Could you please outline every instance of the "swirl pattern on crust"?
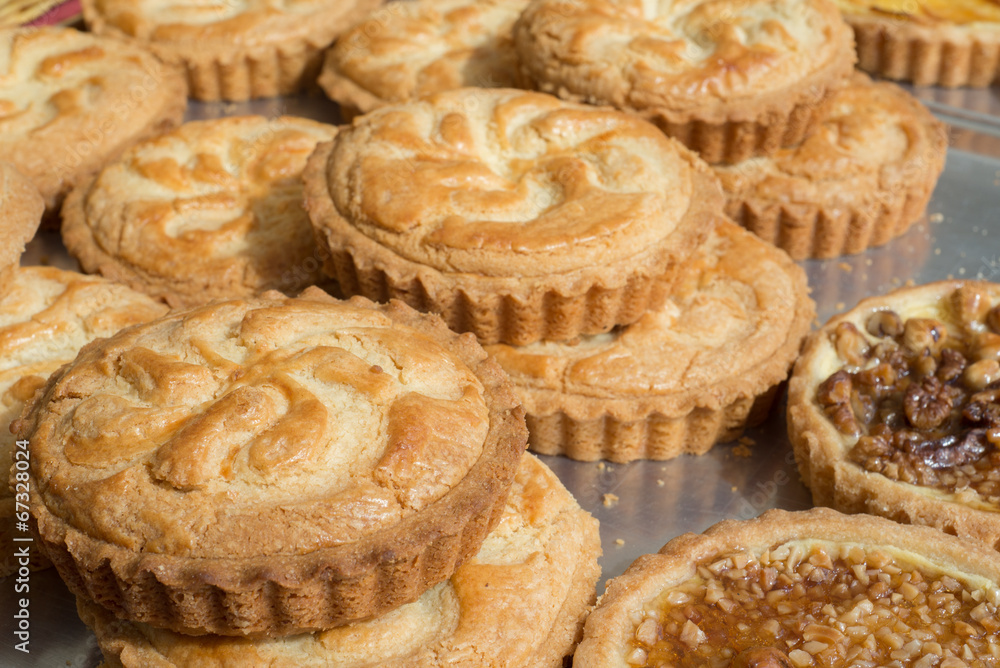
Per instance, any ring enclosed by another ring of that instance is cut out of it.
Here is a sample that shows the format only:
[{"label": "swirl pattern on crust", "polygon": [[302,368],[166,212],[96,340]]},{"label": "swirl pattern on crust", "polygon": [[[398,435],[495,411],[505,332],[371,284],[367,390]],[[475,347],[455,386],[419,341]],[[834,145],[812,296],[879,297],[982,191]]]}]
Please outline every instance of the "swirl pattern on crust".
[{"label": "swirl pattern on crust", "polygon": [[281,668],[336,666],[399,668],[438,668],[455,665],[491,666],[495,668],[561,668],[564,657],[570,654],[594,594],[594,584],[600,571],[596,562],[600,549],[596,521],[583,511],[548,468],[532,456],[524,456],[498,527],[487,537],[477,555],[458,568],[450,580],[428,590],[419,599],[378,618],[311,634],[273,639],[194,638],[114,619],[107,611],[81,598],[78,602],[82,618],[94,628],[107,660],[125,668],[156,667],[217,668],[237,662]]},{"label": "swirl pattern on crust", "polygon": [[315,79],[321,63],[321,54],[344,29],[378,6],[379,0],[184,0],[82,0],[81,5],[88,28],[95,32],[140,40],[165,61],[184,65],[193,98],[204,100],[240,100],[294,93]]},{"label": "swirl pattern on crust", "polygon": [[[95,339],[112,335],[125,327],[155,319],[166,313],[166,306],[128,288],[99,278],[50,268],[33,267],[13,269],[0,294],[0,471],[9,472],[14,459],[15,437],[11,434],[10,425],[20,414],[25,404],[55,370],[73,359],[84,345]],[[14,497],[6,484],[0,491],[0,577],[12,572]]]},{"label": "swirl pattern on crust", "polygon": [[[417,596],[422,589],[448,577],[456,565],[475,550],[497,517],[525,440],[523,420],[501,372],[470,337],[458,337],[433,316],[421,316],[401,304],[378,307],[365,300],[338,303],[317,290],[293,301],[270,292],[261,300],[225,302],[174,314],[91,347],[51,381],[17,431],[32,442],[32,504],[42,539],[69,585],[126,617],[177,630],[231,634],[274,633],[332,626],[385,611]],[[160,593],[147,599],[120,591],[154,577]],[[106,601],[108,586],[117,587],[119,600]],[[105,561],[117,582],[106,582]],[[184,593],[208,586],[214,593]]]},{"label": "swirl pattern on crust", "polygon": [[[783,253],[730,223],[722,223],[693,256],[663,307],[648,312],[634,323],[605,334],[582,337],[570,342],[539,342],[524,346],[491,345],[487,349],[511,376],[528,416],[531,449],[546,454],[564,453],[578,459],[607,458],[622,462],[641,457],[664,459],[684,451],[704,453],[721,434],[740,429],[754,399],[785,379],[815,313],[803,272]],[[705,413],[717,411],[721,425],[717,430],[690,426],[709,423]],[[618,429],[596,429],[594,423],[616,422]],[[692,420],[688,428],[665,424],[671,420]],[[725,412],[738,403],[744,414],[740,417]],[[637,431],[647,434],[640,444],[630,442]],[[551,433],[546,424],[553,420],[561,425]]]},{"label": "swirl pattern on crust", "polygon": [[903,233],[922,216],[944,164],[948,138],[943,124],[909,94],[891,83],[872,83],[866,75],[858,74],[831,98],[818,125],[799,147],[783,149],[772,156],[752,159],[735,165],[714,165],[727,196],[726,214],[766,240],[783,248],[796,259],[855,253],[886,242]]},{"label": "swirl pattern on crust", "polygon": [[25,245],[34,235],[42,218],[45,209],[44,202],[34,185],[18,170],[9,163],[0,161],[0,280],[8,269],[17,265],[24,251]]},{"label": "swirl pattern on crust", "polygon": [[63,237],[68,249],[86,270],[125,282],[137,289],[163,297],[173,306],[191,306],[215,299],[248,297],[273,288],[291,295],[322,280],[321,256],[315,244],[308,218],[301,205],[302,194],[301,173],[316,143],[334,138],[336,127],[299,118],[247,116],[187,123],[172,132],[139,144],[70,195],[64,208]]},{"label": "swirl pattern on crust", "polygon": [[378,109],[358,119],[331,144],[320,145],[306,170],[306,206],[320,242],[332,252],[328,267],[347,294],[358,292],[373,299],[398,296],[417,308],[441,312],[452,329],[475,332],[482,342],[506,341],[521,344],[541,339],[560,340],[630,322],[661,298],[679,266],[721,217],[721,191],[707,168],[697,157],[641,119],[612,110],[568,103],[547,95],[510,89],[457,89],[403,104]]},{"label": "swirl pattern on crust", "polygon": [[349,110],[365,113],[385,104],[400,102],[431,93],[463,87],[523,87],[512,39],[512,26],[529,0],[416,0],[411,2],[395,2],[387,4],[341,35],[328,53],[319,82],[330,97]]},{"label": "swirl pattern on crust", "polygon": [[133,142],[179,123],[186,107],[187,91],[181,75],[146,51],[135,46],[70,29],[46,28],[0,31],[0,153],[36,184],[50,211],[55,210],[66,192]]}]

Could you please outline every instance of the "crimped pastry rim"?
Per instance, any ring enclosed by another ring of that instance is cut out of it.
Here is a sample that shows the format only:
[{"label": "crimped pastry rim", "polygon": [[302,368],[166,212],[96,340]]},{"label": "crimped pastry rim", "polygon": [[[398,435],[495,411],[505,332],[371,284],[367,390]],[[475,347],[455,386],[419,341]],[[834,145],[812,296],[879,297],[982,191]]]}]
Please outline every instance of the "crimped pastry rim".
[{"label": "crimped pastry rim", "polygon": [[[574,559],[571,572],[561,566],[561,562],[547,561],[548,569],[565,584],[565,597],[550,616],[551,626],[533,629],[537,633],[535,651],[529,659],[531,668],[562,668],[564,657],[570,655],[582,635],[583,624],[596,599],[595,585],[600,573],[598,558],[601,552],[598,522],[573,500],[553,518],[552,526],[560,527],[544,546],[546,553],[560,554]],[[101,628],[92,629],[98,637],[101,648],[115,658],[126,655],[131,666],[148,665],[140,662],[163,656],[144,636],[142,631],[127,621],[118,620],[88,599],[77,597],[77,607],[81,612],[88,607],[87,615],[81,614],[88,626],[94,626],[86,617],[101,616]],[[533,470],[531,474],[536,484],[541,485],[556,476],[540,459],[526,454],[519,466]],[[277,663],[285,668],[296,664],[294,654]],[[546,491],[546,495],[556,493],[572,498],[571,494],[564,488],[558,492]],[[394,657],[393,665],[397,665],[407,658]],[[513,568],[523,568],[525,564],[517,563]],[[176,665],[168,660],[163,666]],[[527,514],[532,511],[529,503]]]},{"label": "crimped pastry rim", "polygon": [[585,636],[574,657],[575,668],[627,668],[622,649],[635,630],[628,613],[665,588],[680,583],[695,573],[694,563],[706,561],[723,552],[760,549],[790,541],[816,539],[822,541],[856,544],[871,548],[884,547],[894,552],[913,555],[925,559],[946,572],[959,570],[965,574],[995,582],[1000,581],[1000,556],[984,547],[928,527],[899,524],[890,520],[869,515],[848,515],[826,508],[814,508],[806,511],[770,510],[752,520],[722,520],[701,534],[686,533],[671,540],[657,553],[640,556],[622,575],[609,581],[606,590],[585,625]]},{"label": "crimped pastry rim", "polygon": [[[948,141],[946,125],[937,119],[915,98],[890,82],[874,82],[864,75],[857,72],[845,87],[869,87],[889,91],[909,119],[919,124],[924,132],[910,140],[917,145],[906,158],[881,165],[880,176],[887,171],[898,176],[892,183],[904,183],[906,187],[902,192],[891,188],[887,191],[874,182],[869,193],[852,207],[840,202],[836,190],[841,182],[837,179],[822,179],[823,190],[818,200],[767,197],[753,184],[741,192],[726,191],[726,211],[729,216],[752,231],[777,230],[777,238],[767,240],[792,253],[792,259],[827,258],[862,252],[870,247],[883,244],[904,233],[922,216],[945,164]],[[813,230],[814,235],[821,227],[821,219],[830,221],[839,220],[848,226],[836,251],[822,250],[833,242],[831,235],[813,236],[809,253],[801,253],[781,243],[781,230]],[[865,240],[852,233],[854,220],[870,221],[870,232]]]},{"label": "crimped pastry rim", "polygon": [[[803,482],[810,489],[814,503],[832,507],[843,512],[861,512],[884,516],[903,523],[926,525],[1000,549],[1000,508],[993,510],[972,507],[955,500],[954,495],[944,491],[892,480],[879,473],[870,472],[847,459],[848,443],[821,411],[814,398],[818,383],[813,382],[815,358],[831,346],[829,335],[839,324],[858,314],[891,306],[897,296],[909,297],[925,293],[939,301],[961,286],[970,283],[985,285],[975,281],[947,280],[910,288],[903,288],[888,294],[867,298],[848,311],[835,317],[808,337],[789,383],[787,413],[788,433]],[[1000,286],[986,283],[995,297],[1000,297]]]},{"label": "crimped pastry rim", "polygon": [[[843,12],[844,19],[853,29],[860,57],[859,67],[879,76],[915,82],[919,85],[937,85],[947,87],[987,87],[1000,78],[1000,60],[995,57],[1000,48],[1000,28],[979,22],[967,26],[957,25],[922,26],[909,21],[894,21],[876,16],[859,15]],[[916,61],[938,50],[943,54],[947,49],[962,55],[949,63],[941,62],[935,74],[921,67]],[[977,80],[974,71],[989,66],[989,58],[983,56],[984,51],[994,53],[993,73],[988,80]],[[902,76],[891,66],[892,54],[909,53],[905,67],[906,71]],[[878,47],[879,52],[874,60],[868,56],[869,49]],[[977,54],[982,57],[976,62]],[[885,44],[879,46],[884,38]]]},{"label": "crimped pastry rim", "polygon": [[723,410],[738,400],[759,395],[786,379],[815,316],[815,304],[809,296],[809,288],[805,271],[783,252],[751,236],[733,223],[726,221],[721,225],[732,226],[733,234],[746,236],[747,241],[759,244],[774,262],[783,268],[795,288],[796,302],[792,308],[794,313],[786,338],[771,355],[749,369],[722,378],[715,384],[674,393],[658,394],[648,392],[630,397],[588,396],[579,393],[545,388],[529,388],[515,383],[516,390],[528,414],[542,416],[562,413],[572,420],[585,421],[606,417],[625,422],[639,421],[655,414],[669,419],[682,418],[696,409]]},{"label": "crimped pastry rim", "polygon": [[[152,577],[169,596],[201,586],[236,594],[282,588],[294,594],[319,579],[325,588],[320,599],[359,593],[349,581],[375,572],[379,579],[373,592],[415,590],[417,595],[451,574],[455,567],[477,551],[486,534],[497,522],[527,439],[522,410],[511,393],[506,377],[492,359],[476,353],[475,337],[458,335],[447,329],[438,317],[417,313],[400,302],[378,305],[357,296],[350,303],[380,311],[397,323],[414,327],[445,344],[466,361],[484,386],[490,410],[490,425],[483,453],[462,481],[430,505],[438,521],[428,526],[424,512],[411,514],[402,521],[354,541],[299,555],[259,556],[248,558],[192,558],[138,552],[96,540],[51,512],[41,496],[37,470],[32,468],[31,502],[35,533],[73,592],[91,598],[88,588],[110,584],[114,590]],[[322,625],[296,625],[295,621],[265,620],[239,627],[191,627],[175,620],[158,620],[162,626],[196,635],[210,632],[227,635],[286,634],[300,630],[335,626],[387,611],[372,601],[363,612],[348,619],[324,619]],[[391,565],[420,564],[421,558],[447,562],[451,567],[442,577],[422,569],[420,582],[391,583]],[[38,409],[70,366],[57,371],[29,405],[16,428],[20,438],[30,439]],[[148,621],[120,600],[99,602],[125,618]],[[309,290],[305,295],[314,300],[333,301],[331,297]],[[193,601],[194,609],[213,609],[211,600]],[[78,361],[101,346],[100,340],[84,348]],[[87,581],[110,576],[115,582]],[[75,584],[83,577],[83,591]],[[73,577],[65,577],[71,567]]]}]

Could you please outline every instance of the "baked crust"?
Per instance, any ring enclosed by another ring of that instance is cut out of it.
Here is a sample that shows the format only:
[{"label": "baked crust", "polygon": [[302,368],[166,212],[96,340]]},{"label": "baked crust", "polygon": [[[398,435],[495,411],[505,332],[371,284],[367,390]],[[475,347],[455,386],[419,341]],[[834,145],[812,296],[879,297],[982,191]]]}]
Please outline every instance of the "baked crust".
[{"label": "baked crust", "polygon": [[0,153],[34,183],[44,198],[48,214],[57,212],[66,193],[136,141],[159,133],[181,122],[186,106],[187,89],[180,73],[138,46],[65,28],[0,29]]},{"label": "baked crust", "polygon": [[989,0],[919,0],[904,2],[897,0],[837,0],[845,19],[854,31],[860,68],[883,77],[907,81],[922,85],[987,87],[1000,77],[1000,7]]},{"label": "baked crust", "polygon": [[[877,575],[886,556],[896,560],[896,566],[906,564],[955,579],[969,590],[982,592],[982,600],[995,607],[1000,600],[997,582],[1000,577],[1000,557],[991,550],[926,527],[904,526],[881,518],[864,515],[846,516],[829,509],[818,508],[803,512],[769,511],[756,519],[745,521],[726,520],[715,525],[702,534],[685,534],[670,541],[656,554],[640,556],[621,576],[610,581],[598,605],[587,620],[584,639],[574,657],[574,668],[634,668],[648,664],[639,661],[627,662],[625,654],[636,635],[636,626],[659,593],[707,573],[728,582],[727,566],[717,561],[725,555],[773,555],[788,552],[789,570],[806,557],[811,546],[823,546],[833,556],[835,549],[843,554],[856,546],[867,554],[858,564]],[[807,665],[844,665],[836,653],[815,664],[807,652],[808,663],[785,659],[785,663],[729,663],[737,653],[744,651],[736,614],[726,638],[713,638],[712,650],[718,650],[719,664],[691,663],[705,659],[690,657],[676,665],[748,665],[752,666]],[[793,647],[803,648],[802,635],[810,635],[810,627],[823,642],[834,648],[853,641],[851,636],[839,632],[820,635],[819,622],[831,614],[816,607],[799,615],[799,632],[791,631],[774,643],[774,647],[794,655]],[[830,603],[845,603],[849,613],[843,616],[848,625],[859,623],[857,609],[851,615],[852,599],[848,595]],[[977,621],[967,618],[945,619],[941,625],[950,631],[950,621],[962,621],[971,627]],[[903,643],[917,636],[918,629],[907,629]],[[735,605],[738,613],[748,609],[748,603],[742,600]],[[759,617],[752,622],[755,628],[767,622],[769,617]],[[782,584],[770,591],[780,591]]]},{"label": "baked crust", "polygon": [[485,668],[560,668],[582,634],[583,621],[594,600],[600,550],[597,522],[579,507],[552,472],[533,456],[524,456],[498,527],[486,539],[479,553],[457,569],[451,579],[425,592],[421,598],[379,618],[312,634],[273,639],[192,637],[118,620],[101,606],[78,598],[79,615],[94,629],[109,665],[118,668],[207,668],[234,665],[266,665],[272,668],[302,668],[341,665],[393,668],[437,668],[456,665],[473,665]]},{"label": "baked crust", "polygon": [[716,443],[737,437],[746,424],[765,418],[778,383],[785,379],[815,314],[804,273],[787,255],[731,223],[724,221],[697,251],[665,304],[630,325],[607,333],[563,343],[541,342],[522,347],[499,344],[486,347],[511,377],[527,414],[530,449],[543,454],[563,454],[578,460],[608,459],[621,462],[637,459],[668,459],[683,453],[703,454]]},{"label": "baked crust", "polygon": [[302,207],[301,173],[316,143],[334,138],[336,127],[300,118],[247,116],[186,123],[172,132],[138,144],[69,195],[63,210],[63,239],[69,252],[77,258],[85,271],[100,274],[166,300],[173,307],[193,306],[217,299],[250,297],[272,288],[291,295],[323,281],[322,256],[315,243],[308,217]]},{"label": "baked crust", "polygon": [[381,0],[229,0],[225,3],[141,0],[81,0],[85,24],[95,33],[134,39],[144,44],[165,61],[184,68],[192,98],[208,101],[238,101],[292,94],[314,83],[322,62],[322,53],[343,30],[377,7]]},{"label": "baked crust", "polygon": [[326,271],[336,277],[345,294],[362,294],[372,299],[400,298],[416,308],[441,313],[453,330],[474,332],[484,344],[500,341],[521,344],[601,332],[633,321],[662,301],[680,266],[721,217],[722,196],[715,178],[698,158],[644,121],[620,112],[567,103],[539,93],[502,89],[458,89],[369,113],[316,150],[305,172],[305,202],[320,244],[331,252]]},{"label": "baked crust", "polygon": [[0,283],[6,282],[6,276],[10,269],[18,265],[25,248],[25,244],[33,238],[44,213],[45,204],[37,189],[28,178],[9,163],[0,162],[0,236]]},{"label": "baked crust", "polygon": [[874,83],[860,73],[833,96],[822,114],[819,125],[797,147],[782,149],[773,156],[753,159],[734,165],[713,166],[727,196],[726,214],[761,237],[787,251],[793,259],[828,258],[861,252],[902,235],[923,215],[945,161],[947,142],[946,127],[912,96],[891,83]]},{"label": "baked crust", "polygon": [[694,0],[682,3],[636,3],[629,0],[533,0],[514,27],[515,42],[522,67],[538,89],[576,101],[606,104],[643,116],[711,162],[734,163],[799,143],[814,122],[817,109],[838,81],[850,73],[854,59],[850,32],[831,0],[751,0]]},{"label": "baked crust", "polygon": [[379,306],[361,298],[342,303],[312,288],[295,300],[271,292],[256,300],[224,302],[174,314],[85,348],[76,361],[53,376],[13,430],[31,443],[31,508],[40,541],[72,592],[96,600],[117,616],[191,634],[280,635],[335,626],[387,612],[449,577],[496,524],[527,439],[522,415],[504,374],[471,337],[454,334],[435,316],[419,314],[399,302]]},{"label": "baked crust", "polygon": [[847,457],[858,439],[841,433],[826,416],[817,402],[817,386],[844,364],[830,336],[839,323],[854,323],[866,340],[875,340],[866,330],[867,319],[873,312],[891,309],[904,319],[914,317],[933,318],[943,323],[955,336],[956,314],[947,304],[949,296],[964,285],[976,286],[987,294],[994,305],[1000,303],[1000,285],[957,281],[944,281],[897,291],[863,300],[854,308],[834,318],[808,338],[789,382],[788,423],[789,434],[803,481],[810,488],[815,504],[831,506],[843,512],[877,514],[902,522],[930,525],[959,536],[971,538],[1000,549],[1000,523],[997,506],[987,503],[971,488],[950,494],[944,490],[893,480],[883,474],[869,471]]},{"label": "baked crust", "polygon": [[511,32],[512,26],[529,0],[415,0],[402,3],[388,3],[342,34],[327,54],[318,82],[329,97],[340,105],[342,115],[349,118],[387,104],[403,102],[424,95],[462,87],[503,88],[526,88],[520,72]]},{"label": "baked crust", "polygon": [[[10,474],[15,456],[15,438],[10,429],[11,422],[19,416],[25,404],[55,370],[73,359],[81,347],[97,338],[110,336],[126,327],[155,319],[167,313],[167,306],[129,288],[95,277],[44,267],[12,268],[0,293],[0,359],[4,360],[0,374],[0,470]],[[14,573],[15,500],[13,488],[0,484],[0,578]],[[32,551],[34,566],[47,566],[48,562]],[[41,204],[39,197],[37,209],[40,216]]]}]

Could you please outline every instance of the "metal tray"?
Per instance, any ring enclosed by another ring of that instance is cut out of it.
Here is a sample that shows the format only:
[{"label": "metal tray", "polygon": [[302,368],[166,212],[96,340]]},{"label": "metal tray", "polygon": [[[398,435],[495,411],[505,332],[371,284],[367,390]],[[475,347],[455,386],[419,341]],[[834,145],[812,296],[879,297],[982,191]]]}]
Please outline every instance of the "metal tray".
[{"label": "metal tray", "polygon": [[[770,508],[803,509],[812,506],[808,490],[801,484],[785,429],[784,402],[780,399],[766,424],[748,432],[743,444],[721,444],[702,457],[687,456],[668,462],[637,462],[625,465],[575,462],[559,457],[543,457],[587,510],[600,520],[604,554],[601,562],[604,576],[598,588],[603,591],[605,579],[620,575],[638,555],[658,550],[665,542],[686,531],[700,531],[725,518],[749,519]],[[1000,89],[951,91],[924,87],[911,90],[950,126],[950,147],[945,170],[928,209],[928,216],[902,237],[882,247],[858,255],[826,261],[805,262],[821,322],[868,296],[885,292],[911,281],[918,284],[954,277],[1000,281]],[[78,620],[73,599],[52,569],[30,575],[30,655],[15,651],[13,612],[16,608],[15,577],[0,582],[0,667],[59,666],[93,668],[102,661],[93,634]],[[189,119],[246,113],[302,115],[334,123],[340,119],[335,106],[323,99],[308,97],[237,104],[192,104]],[[31,243],[23,263],[78,268],[54,234],[44,234]],[[605,506],[606,495],[614,495],[618,500]]]}]

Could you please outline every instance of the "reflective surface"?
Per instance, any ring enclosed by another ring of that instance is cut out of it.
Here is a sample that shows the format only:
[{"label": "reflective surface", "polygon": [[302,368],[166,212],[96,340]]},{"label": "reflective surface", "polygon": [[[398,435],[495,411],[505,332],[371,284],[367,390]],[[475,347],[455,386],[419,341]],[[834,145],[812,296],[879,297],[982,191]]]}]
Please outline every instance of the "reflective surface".
[{"label": "reflective surface", "polygon": [[[668,540],[686,531],[700,531],[723,518],[750,518],[770,508],[803,509],[811,505],[809,494],[800,481],[786,434],[782,398],[764,426],[750,431],[742,444],[723,444],[701,457],[686,456],[669,462],[638,462],[626,465],[575,462],[557,457],[544,457],[583,506],[600,520],[604,553],[602,564],[605,579],[618,575],[640,554],[656,551]],[[892,243],[857,256],[805,263],[821,320],[848,308],[866,296],[885,292],[910,281],[922,283],[954,277],[1000,281],[1000,94],[997,89],[971,91],[919,90],[914,92],[952,125],[947,166],[930,205],[928,218]],[[74,601],[51,569],[30,576],[30,655],[15,651],[13,612],[16,608],[15,577],[0,582],[0,666],[70,666],[92,668],[101,662],[94,638],[76,617]],[[320,98],[265,101],[243,105],[195,105],[188,118],[207,118],[236,113],[297,114],[337,123],[336,107]],[[49,264],[76,269],[76,263],[66,255],[56,234],[46,234],[33,241],[24,264]]]}]

